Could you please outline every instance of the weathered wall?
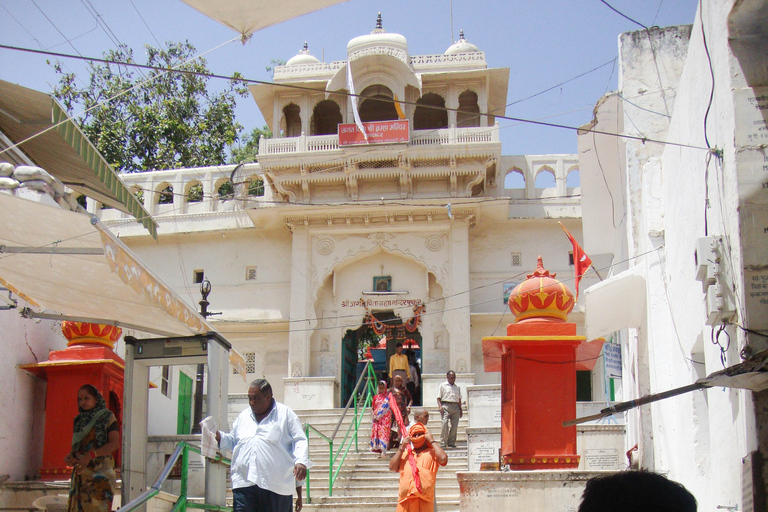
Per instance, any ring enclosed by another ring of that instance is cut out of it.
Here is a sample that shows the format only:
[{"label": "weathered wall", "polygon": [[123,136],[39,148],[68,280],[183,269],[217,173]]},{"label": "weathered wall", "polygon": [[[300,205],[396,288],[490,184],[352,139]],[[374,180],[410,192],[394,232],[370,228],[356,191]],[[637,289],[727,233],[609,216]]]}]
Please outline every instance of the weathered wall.
[{"label": "weathered wall", "polygon": [[[3,356],[0,360],[0,409],[6,412],[0,416],[0,475],[10,475],[10,480],[22,480],[35,478],[42,461],[45,415],[46,383],[17,367],[17,365],[41,362],[47,360],[49,351],[66,349],[66,340],[61,333],[60,322],[22,319],[17,310],[0,311],[0,337],[3,343]],[[61,425],[62,436],[71,436],[72,425]],[[19,307],[25,304],[19,299]]]}]

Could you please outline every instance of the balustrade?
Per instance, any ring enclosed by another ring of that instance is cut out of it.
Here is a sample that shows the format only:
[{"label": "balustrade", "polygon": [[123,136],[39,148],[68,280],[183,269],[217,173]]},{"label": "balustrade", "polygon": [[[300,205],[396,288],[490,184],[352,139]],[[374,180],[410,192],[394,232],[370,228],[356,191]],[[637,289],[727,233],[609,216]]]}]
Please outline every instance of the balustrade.
[{"label": "balustrade", "polygon": [[[495,125],[490,127],[467,127],[457,128],[453,126],[445,129],[413,130],[411,134],[410,146],[464,144],[476,144],[495,143],[499,142],[499,126]],[[296,137],[288,137],[260,140],[259,155],[275,155],[306,152],[329,151],[340,149],[337,135],[330,135],[310,136],[303,135]]]}]

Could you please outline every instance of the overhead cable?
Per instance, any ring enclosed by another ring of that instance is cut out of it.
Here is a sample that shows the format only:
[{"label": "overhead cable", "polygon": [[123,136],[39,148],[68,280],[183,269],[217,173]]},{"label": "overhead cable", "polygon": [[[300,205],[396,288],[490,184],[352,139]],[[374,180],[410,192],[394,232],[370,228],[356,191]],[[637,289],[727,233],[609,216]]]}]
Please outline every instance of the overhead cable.
[{"label": "overhead cable", "polygon": [[[655,143],[678,147],[711,151],[711,148],[682,143],[668,141],[633,135],[608,132],[591,128],[578,127],[503,115],[464,111],[460,109],[423,104],[417,102],[398,99],[397,103],[416,106],[427,109],[483,116],[536,125],[569,130],[579,132],[579,134],[590,133],[641,141],[643,143]],[[155,70],[223,79],[230,81],[235,80],[251,84],[267,85],[316,93],[318,89],[294,84],[278,83],[241,77],[235,77],[182,69],[168,68],[116,61],[98,58],[89,58],[54,52],[4,45],[0,45],[0,49],[8,49],[64,58],[69,58]],[[350,97],[354,96],[366,99],[368,97],[358,94],[354,95],[344,90],[339,90],[332,93]],[[376,101],[386,101],[395,103],[395,99],[380,98]],[[97,108],[101,104],[97,104],[90,109]],[[224,44],[240,39],[236,38]],[[137,84],[134,88],[144,84]],[[74,117],[79,117],[83,112]]]}]

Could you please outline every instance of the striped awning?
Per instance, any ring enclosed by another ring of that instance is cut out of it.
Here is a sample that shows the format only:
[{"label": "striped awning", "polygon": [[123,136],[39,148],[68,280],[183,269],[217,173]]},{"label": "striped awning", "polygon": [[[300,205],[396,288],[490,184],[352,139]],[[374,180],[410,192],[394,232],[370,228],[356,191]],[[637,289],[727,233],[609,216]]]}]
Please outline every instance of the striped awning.
[{"label": "striped awning", "polygon": [[0,192],[0,276],[0,283],[28,302],[36,314],[58,313],[58,319],[115,325],[163,336],[183,336],[204,334],[216,330],[194,308],[186,302],[114,235],[94,217]]},{"label": "striped awning", "polygon": [[[56,100],[50,95],[0,80],[0,130],[11,143],[19,144],[18,148],[36,165],[42,168],[73,190],[114,208],[130,214],[157,239],[157,225],[138,199],[129,190],[111,167]],[[6,160],[16,164],[10,152],[0,153],[0,161]]]}]

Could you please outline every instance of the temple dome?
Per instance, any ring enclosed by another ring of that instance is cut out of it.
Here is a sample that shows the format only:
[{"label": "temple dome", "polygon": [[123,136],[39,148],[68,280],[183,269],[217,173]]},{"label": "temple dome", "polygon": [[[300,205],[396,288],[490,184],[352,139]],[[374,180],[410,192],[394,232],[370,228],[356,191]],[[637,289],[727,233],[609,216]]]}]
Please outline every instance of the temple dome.
[{"label": "temple dome", "polygon": [[511,312],[516,316],[516,323],[526,320],[543,319],[551,321],[567,321],[568,314],[574,308],[575,302],[572,292],[561,282],[555,279],[556,274],[550,274],[548,270],[544,269],[541,255],[537,261],[537,268],[533,274],[527,276],[527,280],[518,285],[510,294],[508,302]]},{"label": "temple dome", "polygon": [[378,12],[376,27],[370,34],[356,37],[349,41],[346,49],[349,56],[358,51],[373,47],[388,47],[405,52],[407,58],[408,52],[406,38],[400,34],[392,33],[387,33],[382,26],[381,12]]},{"label": "temple dome", "polygon": [[466,41],[463,30],[460,30],[460,37],[458,41],[450,46],[445,52],[445,55],[452,55],[456,54],[467,53],[480,52],[479,48],[475,45]]},{"label": "temple dome", "polygon": [[302,50],[296,55],[287,61],[285,65],[289,66],[303,64],[313,64],[320,63],[320,60],[313,56],[309,54],[308,46],[307,42],[305,42]]}]

